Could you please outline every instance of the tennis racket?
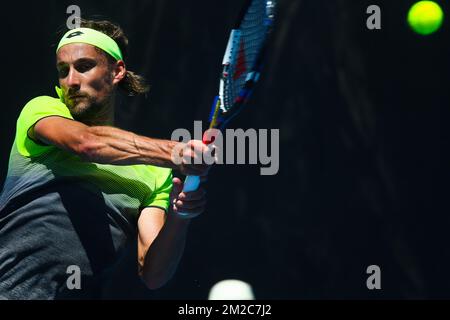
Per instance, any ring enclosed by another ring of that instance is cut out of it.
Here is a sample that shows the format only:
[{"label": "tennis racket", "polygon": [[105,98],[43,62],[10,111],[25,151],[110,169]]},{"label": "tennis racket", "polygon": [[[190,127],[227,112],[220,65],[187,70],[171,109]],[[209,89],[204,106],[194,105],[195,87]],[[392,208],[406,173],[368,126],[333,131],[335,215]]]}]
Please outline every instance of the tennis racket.
[{"label": "tennis racket", "polygon": [[[220,79],[219,94],[215,97],[209,119],[209,128],[223,130],[229,121],[241,111],[251,94],[255,84],[259,79],[263,61],[267,47],[267,40],[273,25],[274,19],[274,14],[276,1],[260,0],[247,0],[245,5],[242,10],[236,23],[231,31],[222,63],[223,69]],[[200,182],[200,177],[196,176],[187,176],[184,183],[183,192],[191,192],[198,189]],[[202,140],[205,144],[209,144],[211,141]]]}]

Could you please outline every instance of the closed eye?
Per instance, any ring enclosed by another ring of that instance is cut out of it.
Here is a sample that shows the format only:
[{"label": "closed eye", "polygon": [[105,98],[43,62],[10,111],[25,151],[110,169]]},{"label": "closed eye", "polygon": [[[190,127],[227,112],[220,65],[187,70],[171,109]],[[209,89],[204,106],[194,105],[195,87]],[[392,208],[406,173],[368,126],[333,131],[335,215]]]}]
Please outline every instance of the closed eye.
[{"label": "closed eye", "polygon": [[75,68],[78,72],[83,73],[88,71],[95,67],[97,64],[95,60],[87,59],[79,59],[81,60],[77,60],[74,65]]},{"label": "closed eye", "polygon": [[[97,62],[95,60],[86,58],[84,58],[77,60],[74,64],[74,68],[80,73],[88,72],[90,70],[97,66]],[[63,62],[59,62],[57,65],[58,77],[61,79],[66,78],[70,70],[70,68],[69,64]]]},{"label": "closed eye", "polygon": [[58,77],[61,79],[65,78],[65,76],[66,78],[69,72],[69,67],[65,65],[61,66],[57,66]]}]

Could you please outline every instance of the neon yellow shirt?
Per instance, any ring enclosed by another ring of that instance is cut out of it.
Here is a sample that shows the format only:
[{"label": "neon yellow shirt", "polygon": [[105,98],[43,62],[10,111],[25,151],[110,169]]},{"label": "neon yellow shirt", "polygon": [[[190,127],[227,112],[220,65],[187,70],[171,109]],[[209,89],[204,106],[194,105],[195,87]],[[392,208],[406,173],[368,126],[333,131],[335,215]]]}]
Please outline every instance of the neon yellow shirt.
[{"label": "neon yellow shirt", "polygon": [[[77,179],[83,182],[85,187],[95,192],[101,192],[106,201],[126,216],[137,216],[141,207],[155,206],[167,210],[169,203],[169,196],[172,186],[172,175],[170,169],[146,165],[131,165],[127,166],[109,165],[84,162],[77,156],[51,145],[44,145],[30,138],[28,131],[40,119],[50,116],[58,116],[73,119],[66,105],[59,99],[47,96],[41,96],[33,99],[25,105],[18,119],[15,139],[10,158],[8,176],[20,178],[22,184],[29,186],[33,184],[41,185],[54,179]],[[16,193],[24,190],[15,186],[15,192],[9,193],[8,198],[14,197]]]},{"label": "neon yellow shirt", "polygon": [[[49,299],[62,298],[95,299],[114,294],[114,282],[137,277],[137,261],[129,253],[136,252],[137,222],[142,207],[155,206],[167,210],[172,183],[171,170],[147,165],[119,166],[85,162],[75,155],[50,145],[44,145],[32,140],[27,133],[38,120],[50,116],[58,116],[73,119],[66,105],[59,99],[41,95],[27,103],[18,118],[15,138],[10,155],[8,171],[0,201],[0,264],[2,268],[0,275],[0,297],[11,299]],[[69,290],[66,284],[68,266],[77,266],[81,272],[82,285],[80,290]],[[122,290],[120,285],[115,289]]]}]

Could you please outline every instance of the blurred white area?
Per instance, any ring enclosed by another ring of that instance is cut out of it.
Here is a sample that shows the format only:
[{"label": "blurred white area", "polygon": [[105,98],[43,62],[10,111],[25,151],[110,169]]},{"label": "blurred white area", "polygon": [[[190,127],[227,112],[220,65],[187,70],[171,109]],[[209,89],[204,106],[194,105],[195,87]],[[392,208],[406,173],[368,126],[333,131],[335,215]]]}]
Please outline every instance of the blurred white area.
[{"label": "blurred white area", "polygon": [[234,279],[226,279],[228,280],[223,280],[215,284],[210,290],[208,300],[253,300],[255,299],[253,291],[251,285],[243,281]]}]

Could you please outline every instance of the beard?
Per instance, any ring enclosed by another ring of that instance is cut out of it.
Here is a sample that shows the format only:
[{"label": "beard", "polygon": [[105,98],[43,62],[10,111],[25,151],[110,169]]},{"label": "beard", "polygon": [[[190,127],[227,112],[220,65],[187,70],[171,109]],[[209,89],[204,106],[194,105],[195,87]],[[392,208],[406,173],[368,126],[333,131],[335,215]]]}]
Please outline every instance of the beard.
[{"label": "beard", "polygon": [[105,119],[108,115],[107,101],[109,100],[109,96],[102,101],[99,101],[88,95],[84,94],[82,95],[77,95],[76,97],[66,100],[66,104],[75,121],[79,121],[88,125],[96,124],[96,123]]}]

